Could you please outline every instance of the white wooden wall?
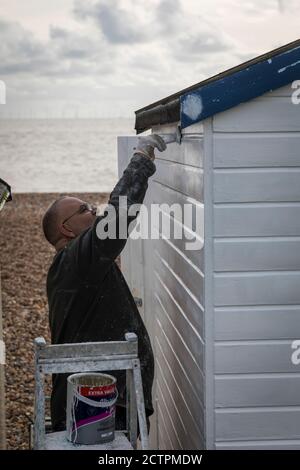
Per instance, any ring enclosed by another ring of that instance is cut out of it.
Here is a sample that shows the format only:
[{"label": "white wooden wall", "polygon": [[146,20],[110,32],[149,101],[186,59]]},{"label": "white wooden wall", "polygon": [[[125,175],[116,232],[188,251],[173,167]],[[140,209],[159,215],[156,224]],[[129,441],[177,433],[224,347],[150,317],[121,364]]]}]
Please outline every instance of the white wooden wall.
[{"label": "white wooden wall", "polygon": [[[144,300],[141,312],[150,335],[155,354],[155,383],[153,393],[156,411],[151,421],[151,447],[162,449],[198,449],[204,447],[204,300],[204,262],[203,251],[185,251],[184,240],[177,239],[165,240],[160,232],[160,240],[129,240],[121,258],[123,271],[133,293]],[[151,203],[172,205],[177,202],[181,207],[188,202],[192,204],[203,222],[203,149],[202,126],[199,125],[185,133],[183,145],[171,144],[164,153],[156,152],[157,157],[155,161],[157,171],[151,178],[144,203],[150,208]],[[130,156],[136,138],[127,138],[119,137],[119,174],[121,174]],[[162,216],[170,222],[171,229],[180,222],[175,214],[168,215],[165,211]],[[159,129],[159,133],[168,133],[174,131],[175,127],[164,126]]]},{"label": "white wooden wall", "polygon": [[214,330],[215,338],[214,355],[215,375],[214,386],[215,408],[209,419],[214,421],[215,435],[215,445],[217,449],[245,448],[287,449],[291,448],[300,449],[300,368],[291,363],[291,341],[300,337],[300,113],[300,105],[292,104],[291,98],[292,88],[288,86],[214,116],[212,120],[212,140],[213,182],[212,186],[214,239],[213,244]]},{"label": "white wooden wall", "polygon": [[[122,272],[134,296],[142,299],[142,305],[139,310],[148,331],[152,345],[153,350],[155,350],[155,340],[154,335],[155,315],[153,315],[152,301],[153,297],[153,276],[151,244],[151,240],[145,240],[139,239],[133,240],[129,238],[121,255],[121,266]],[[137,145],[138,138],[134,136],[127,137],[123,136],[118,138],[118,167],[119,177],[121,177],[133,154],[133,147]],[[157,422],[157,414],[155,385],[156,381],[156,373],[157,367],[155,371],[154,385],[152,393],[155,413],[150,419],[150,448],[154,449],[158,449]],[[151,199],[152,177],[148,181],[148,187],[144,201],[145,206],[149,205]],[[137,221],[141,221],[139,215]]]},{"label": "white wooden wall", "polygon": [[[191,201],[204,218],[204,250],[186,251],[182,240],[170,239],[129,241],[121,259],[125,275],[135,295],[144,299],[141,312],[150,335],[156,358],[156,373],[153,393],[157,411],[152,419],[151,444],[153,448],[166,449],[233,449],[237,448],[256,449],[300,449],[300,368],[291,363],[292,339],[300,339],[300,106],[291,103],[291,87],[285,87],[207,119],[200,124],[187,128],[181,145],[171,144],[165,152],[156,156],[157,172],[151,178],[145,202],[149,207],[152,202],[173,204]],[[136,138],[123,138],[119,139],[119,168],[127,162]],[[167,133],[175,130],[175,125],[153,127],[152,132]],[[171,216],[172,225],[178,223],[176,216]]]},{"label": "white wooden wall", "polygon": [[[169,239],[161,238],[152,242],[153,271],[154,279],[153,300],[153,312],[155,316],[155,326],[154,331],[157,374],[156,387],[159,449],[198,449],[204,447],[204,310],[204,261],[203,250],[193,251],[185,249],[185,240],[173,238]],[[203,147],[202,126],[196,126],[185,131],[181,146],[175,143],[168,146],[167,151],[157,155],[156,161],[157,171],[153,177],[152,202],[172,204],[179,203],[182,208],[187,202],[193,205],[199,216],[203,222]],[[175,130],[175,126],[163,126],[158,129],[158,133],[169,133]],[[179,221],[176,214],[172,214],[170,219],[171,227]]]}]

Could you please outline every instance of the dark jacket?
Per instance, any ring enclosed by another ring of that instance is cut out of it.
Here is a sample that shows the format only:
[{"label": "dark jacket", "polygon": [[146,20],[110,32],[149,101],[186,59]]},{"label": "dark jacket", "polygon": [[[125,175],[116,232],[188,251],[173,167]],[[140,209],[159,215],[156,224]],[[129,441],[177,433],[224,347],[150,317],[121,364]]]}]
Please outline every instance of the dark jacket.
[{"label": "dark jacket", "polygon": [[[154,375],[154,359],[149,336],[128,286],[115,260],[126,244],[126,238],[107,238],[101,241],[96,232],[97,223],[107,216],[106,210],[103,215],[97,217],[93,226],[71,241],[55,255],[47,276],[47,291],[49,307],[49,316],[52,344],[64,343],[125,340],[124,336],[126,332],[135,332],[138,337],[138,349],[141,366],[146,412],[147,416],[153,414],[153,408],[151,392]],[[134,154],[121,178],[110,195],[109,203],[115,206],[117,216],[120,210],[119,195],[127,196],[127,207],[124,211],[127,227],[138,215],[128,216],[127,211],[131,205],[142,203],[148,186],[147,180],[156,170],[155,163],[143,155]],[[64,429],[66,416],[66,378],[69,374],[53,375],[53,387],[51,399],[51,417],[54,430]],[[126,376],[124,371],[114,371],[110,373],[117,377],[117,385],[119,392],[118,405],[126,404],[125,393]],[[117,235],[119,218],[117,217]]]}]

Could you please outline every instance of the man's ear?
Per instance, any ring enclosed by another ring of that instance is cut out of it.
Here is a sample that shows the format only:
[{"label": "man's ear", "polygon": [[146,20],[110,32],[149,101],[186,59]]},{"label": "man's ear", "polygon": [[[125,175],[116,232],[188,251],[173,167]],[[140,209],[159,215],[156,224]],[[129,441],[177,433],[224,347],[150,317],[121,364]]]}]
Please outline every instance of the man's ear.
[{"label": "man's ear", "polygon": [[62,224],[59,227],[59,229],[62,235],[66,238],[75,238],[76,236],[72,230],[73,229],[68,228],[66,225]]}]

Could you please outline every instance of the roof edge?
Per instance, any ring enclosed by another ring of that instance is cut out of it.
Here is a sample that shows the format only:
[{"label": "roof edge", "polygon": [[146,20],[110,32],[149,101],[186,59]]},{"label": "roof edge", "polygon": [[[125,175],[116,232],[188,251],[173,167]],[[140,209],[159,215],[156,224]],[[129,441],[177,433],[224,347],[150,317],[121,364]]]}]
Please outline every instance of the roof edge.
[{"label": "roof edge", "polygon": [[148,129],[154,125],[170,123],[171,122],[176,122],[180,120],[180,99],[178,98],[165,104],[159,104],[153,108],[140,112],[136,121],[135,128],[138,134]]},{"label": "roof edge", "polygon": [[163,124],[180,121],[180,102],[182,96],[217,81],[241,71],[247,69],[251,66],[255,65],[294,49],[300,47],[300,38],[294,41],[249,60],[243,63],[233,67],[177,92],[162,99],[146,106],[135,111],[136,118],[135,125],[135,129],[139,134],[150,128],[154,125]]}]

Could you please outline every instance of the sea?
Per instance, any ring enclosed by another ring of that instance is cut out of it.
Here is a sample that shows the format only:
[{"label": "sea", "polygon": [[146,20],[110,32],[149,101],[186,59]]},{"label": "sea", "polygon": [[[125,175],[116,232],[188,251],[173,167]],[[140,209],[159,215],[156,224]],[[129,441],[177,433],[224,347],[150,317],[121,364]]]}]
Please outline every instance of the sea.
[{"label": "sea", "polygon": [[0,177],[11,185],[13,193],[44,192],[110,192],[118,180],[117,149],[117,136],[136,135],[134,128],[134,118],[103,118],[96,119],[0,119]]}]

